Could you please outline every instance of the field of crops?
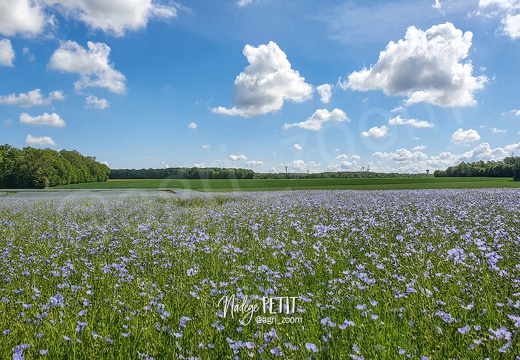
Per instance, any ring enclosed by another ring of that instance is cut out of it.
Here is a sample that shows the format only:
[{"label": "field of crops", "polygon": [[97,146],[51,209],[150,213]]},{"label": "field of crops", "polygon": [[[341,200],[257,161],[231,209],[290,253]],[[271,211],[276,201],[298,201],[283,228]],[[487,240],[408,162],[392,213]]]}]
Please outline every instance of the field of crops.
[{"label": "field of crops", "polygon": [[4,197],[0,201],[0,359],[240,359],[247,358],[270,359],[520,359],[520,197],[517,189],[403,191],[307,191],[173,195],[155,192],[146,196],[124,197],[73,197],[38,199]]},{"label": "field of crops", "polygon": [[304,179],[246,179],[234,180],[225,179],[197,180],[177,179],[113,180],[102,182],[78,184],[56,187],[56,189],[163,189],[167,188],[176,189],[185,189],[210,192],[249,191],[300,190],[385,190],[408,189],[483,188],[520,188],[520,181],[514,181],[510,178],[479,178],[465,177],[461,178],[445,177],[411,177],[409,178],[344,178]]}]

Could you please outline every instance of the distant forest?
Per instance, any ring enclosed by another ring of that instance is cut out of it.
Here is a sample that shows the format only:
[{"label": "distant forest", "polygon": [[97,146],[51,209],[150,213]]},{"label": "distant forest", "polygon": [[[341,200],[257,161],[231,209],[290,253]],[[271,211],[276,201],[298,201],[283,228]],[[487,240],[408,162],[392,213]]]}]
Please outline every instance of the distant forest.
[{"label": "distant forest", "polygon": [[439,177],[512,177],[516,180],[520,180],[520,157],[511,156],[505,158],[501,161],[486,161],[488,162],[481,161],[469,163],[463,162],[455,166],[449,167],[445,170],[437,170],[434,172],[434,176]]},{"label": "distant forest", "polygon": [[110,173],[110,179],[184,179],[252,179],[256,176],[253,171],[248,169],[232,168],[173,168],[153,169],[112,169]]},{"label": "distant forest", "polygon": [[97,162],[95,157],[84,156],[75,150],[71,151],[63,150],[57,151],[49,149],[38,149],[27,147],[20,150],[9,145],[0,145],[0,188],[20,189],[21,188],[33,188],[40,189],[55,186],[79,183],[107,181],[110,174],[110,170],[108,166]]},{"label": "distant forest", "polygon": [[313,178],[311,179],[322,178],[381,178],[404,177],[426,177],[426,174],[409,174],[387,173],[379,173],[366,171],[352,172],[334,172],[312,173],[257,173],[249,169],[233,168],[165,168],[163,169],[112,169],[110,175],[110,179],[213,179],[296,179]]}]

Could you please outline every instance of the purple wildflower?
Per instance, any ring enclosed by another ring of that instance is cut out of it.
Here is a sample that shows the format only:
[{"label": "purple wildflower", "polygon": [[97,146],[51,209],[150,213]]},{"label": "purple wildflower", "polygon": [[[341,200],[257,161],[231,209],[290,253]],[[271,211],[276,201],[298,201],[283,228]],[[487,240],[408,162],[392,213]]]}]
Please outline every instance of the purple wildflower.
[{"label": "purple wildflower", "polygon": [[213,327],[217,329],[217,331],[220,331],[224,329],[225,327],[224,325],[220,324],[220,321],[217,321],[217,322],[211,325]]},{"label": "purple wildflower", "polygon": [[186,326],[186,322],[191,320],[192,319],[186,316],[182,316],[180,320],[180,326],[183,328],[187,327]]},{"label": "purple wildflower", "polygon": [[466,326],[459,328],[458,327],[458,332],[461,334],[465,334],[471,330],[471,326],[470,325],[466,325]]},{"label": "purple wildflower", "polygon": [[507,341],[511,340],[513,334],[506,329],[508,328],[502,327],[496,330],[489,328],[489,331],[494,334],[494,336],[490,336],[491,339],[495,339],[495,338],[499,340],[504,339],[508,340]]},{"label": "purple wildflower", "polygon": [[57,294],[49,299],[49,301],[50,305],[54,307],[59,306],[63,306],[64,304],[64,300],[63,296],[59,293],[57,293]]},{"label": "purple wildflower", "polygon": [[283,354],[279,348],[278,346],[273,349],[271,349],[271,353],[276,356],[282,356]]},{"label": "purple wildflower", "polygon": [[318,349],[316,345],[312,343],[307,342],[305,345],[306,349],[309,351],[311,351],[315,353],[318,352]]},{"label": "purple wildflower", "polygon": [[511,320],[515,322],[515,327],[520,327],[520,316],[512,315],[508,315],[508,316]]},{"label": "purple wildflower", "polygon": [[344,320],[344,323],[340,325],[339,324],[339,328],[342,330],[346,330],[345,329],[350,326],[354,326],[356,325],[355,322],[348,320]]}]

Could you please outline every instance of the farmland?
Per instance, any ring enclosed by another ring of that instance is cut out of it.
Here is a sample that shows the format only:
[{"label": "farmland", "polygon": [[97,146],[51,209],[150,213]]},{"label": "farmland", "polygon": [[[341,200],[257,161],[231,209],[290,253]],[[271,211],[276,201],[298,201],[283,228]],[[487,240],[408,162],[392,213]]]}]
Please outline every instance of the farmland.
[{"label": "farmland", "polygon": [[317,191],[168,194],[160,191],[132,197],[102,197],[20,198],[5,196],[0,201],[0,358],[105,359],[216,359],[225,358],[364,359],[422,359],[471,358],[514,359],[520,352],[519,328],[520,324],[520,198],[516,189],[448,189],[401,191]]},{"label": "farmland", "polygon": [[413,177],[409,178],[350,178],[300,179],[250,179],[230,180],[226,179],[196,180],[161,179],[145,180],[110,180],[106,182],[86,183],[55,187],[54,189],[187,189],[199,191],[217,191],[221,192],[238,191],[262,191],[285,190],[343,190],[350,189],[354,190],[419,189],[468,188],[507,188],[520,187],[520,182],[516,182],[509,178],[460,178]]}]

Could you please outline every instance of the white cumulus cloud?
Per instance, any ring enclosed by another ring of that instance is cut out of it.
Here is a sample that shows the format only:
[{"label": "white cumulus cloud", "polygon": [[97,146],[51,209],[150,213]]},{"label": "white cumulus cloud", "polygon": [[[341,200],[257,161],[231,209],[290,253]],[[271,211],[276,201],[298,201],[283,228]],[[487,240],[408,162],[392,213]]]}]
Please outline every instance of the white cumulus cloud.
[{"label": "white cumulus cloud", "polygon": [[460,128],[452,135],[451,142],[452,142],[456,144],[464,144],[462,145],[468,144],[472,142],[480,140],[480,136],[476,130],[470,129],[465,131],[461,128]]},{"label": "white cumulus cloud", "polygon": [[230,160],[234,161],[247,160],[247,157],[244,155],[230,155],[229,158]]},{"label": "white cumulus cloud", "polygon": [[395,113],[402,112],[406,109],[402,106],[399,106],[391,110],[390,111],[390,112]]},{"label": "white cumulus cloud", "polygon": [[318,86],[316,89],[318,92],[321,98],[321,102],[326,104],[330,102],[332,96],[332,92],[333,86],[330,84],[325,84]]},{"label": "white cumulus cloud", "polygon": [[492,128],[491,131],[493,134],[498,134],[507,133],[508,131],[504,129]]},{"label": "white cumulus cloud", "polygon": [[376,127],[378,126],[373,127],[367,131],[362,132],[361,135],[364,137],[378,138],[382,138],[388,136],[389,134],[389,128],[385,125],[381,126],[383,127]]},{"label": "white cumulus cloud", "polygon": [[377,152],[372,155],[374,158],[383,159],[388,159],[396,161],[402,163],[409,163],[414,161],[425,160],[429,157],[426,154],[420,151],[412,151],[402,148],[395,151],[391,153],[383,152]]},{"label": "white cumulus cloud", "polygon": [[464,33],[449,22],[434,26],[425,31],[420,30],[413,26],[408,28],[405,37],[397,42],[391,41],[380,55],[377,64],[367,69],[351,73],[343,86],[360,91],[381,90],[388,96],[408,96],[407,104],[425,102],[444,107],[457,106],[469,106],[477,104],[474,95],[475,91],[483,89],[488,79],[484,76],[473,77],[473,67],[470,61],[464,62],[472,45],[472,33],[468,31]]},{"label": "white cumulus cloud", "polygon": [[289,163],[283,164],[280,165],[283,166],[288,166],[288,167],[291,171],[302,172],[314,170],[319,169],[321,165],[320,164],[313,161],[307,162],[303,160],[296,160],[294,161]]},{"label": "white cumulus cloud", "polygon": [[479,9],[487,10],[492,9],[492,13],[486,12],[486,16],[499,16],[501,19],[501,31],[507,36],[514,40],[520,38],[520,1],[516,0],[479,0]]},{"label": "white cumulus cloud", "polygon": [[344,160],[348,159],[348,155],[344,154],[341,154],[337,156],[336,157],[335,159],[339,160],[343,159]]},{"label": "white cumulus cloud", "polygon": [[0,34],[7,36],[14,36],[20,34],[28,36],[33,36],[39,34],[43,29],[46,19],[40,1],[26,0],[0,0]]},{"label": "white cumulus cloud", "polygon": [[311,98],[313,91],[312,86],[306,83],[297,70],[292,69],[285,53],[280,49],[276,43],[271,41],[266,45],[255,47],[247,44],[242,51],[250,65],[245,68],[243,72],[239,74],[235,80],[235,94],[234,104],[233,108],[218,107],[212,109],[215,113],[234,116],[249,117],[277,111],[283,107],[284,101],[302,102]]},{"label": "white cumulus cloud", "polygon": [[324,123],[334,121],[342,122],[345,121],[349,121],[348,117],[346,116],[345,112],[336,108],[330,112],[326,109],[320,109],[316,110],[314,114],[304,122],[295,123],[291,124],[284,124],[282,129],[286,130],[295,127],[301,128],[307,130],[315,131],[319,131],[322,127]]},{"label": "white cumulus cloud", "polygon": [[8,39],[0,39],[0,66],[6,66],[11,67],[13,66],[13,62],[15,58],[15,53],[10,40]]},{"label": "white cumulus cloud", "polygon": [[54,140],[50,137],[46,136],[39,137],[35,137],[30,134],[28,134],[26,138],[26,144],[30,145],[45,146],[55,146],[56,144]]},{"label": "white cumulus cloud", "polygon": [[80,75],[80,79],[75,83],[75,87],[79,90],[88,87],[100,87],[105,88],[114,93],[125,93],[125,76],[114,68],[113,64],[109,62],[110,47],[103,43],[87,42],[88,49],[83,48],[77,43],[73,41],[67,41],[61,43],[60,47],[54,52],[48,65],[50,69],[71,73],[75,73]]},{"label": "white cumulus cloud", "polygon": [[443,5],[441,1],[439,0],[435,0],[435,3],[431,6],[435,9],[438,10],[442,13],[443,13],[442,9],[442,5]]},{"label": "white cumulus cloud", "polygon": [[[472,149],[460,154],[452,153],[448,151],[440,153],[439,155],[433,155],[429,156],[420,151],[410,151],[406,149],[399,149],[394,152],[377,152],[371,155],[376,159],[393,161],[399,164],[399,171],[404,171],[421,172],[427,169],[445,169],[450,166],[458,165],[461,161],[468,162],[498,160],[502,160],[504,157],[509,156],[511,151],[516,151],[520,150],[520,143],[513,144],[502,147],[493,148],[487,143],[482,143]],[[396,168],[391,168],[393,172]]]},{"label": "white cumulus cloud", "polygon": [[237,4],[239,7],[243,7],[253,3],[253,0],[237,0]]},{"label": "white cumulus cloud", "polygon": [[193,166],[195,168],[206,168],[206,163],[194,163]]},{"label": "white cumulus cloud", "polygon": [[518,0],[479,0],[479,8],[486,8],[493,7],[497,8],[501,10],[509,10],[520,7]]},{"label": "white cumulus cloud", "polygon": [[54,101],[62,101],[66,98],[62,91],[53,91],[49,93],[47,97],[43,95],[40,89],[36,89],[26,93],[12,94],[4,96],[0,96],[0,104],[4,105],[8,105],[24,107],[30,107],[37,106],[50,105]]},{"label": "white cumulus cloud", "polygon": [[399,116],[399,115],[394,118],[389,119],[389,125],[408,125],[419,128],[433,128],[435,125],[427,121],[422,120],[410,119],[404,119]]},{"label": "white cumulus cloud", "polygon": [[91,95],[86,98],[85,103],[85,107],[87,108],[103,110],[109,107],[110,105],[107,99],[99,98],[95,96]]},{"label": "white cumulus cloud", "polygon": [[253,167],[258,167],[264,165],[264,162],[262,161],[250,160],[252,161],[248,161],[244,164],[246,164],[246,166]]},{"label": "white cumulus cloud", "polygon": [[[504,150],[508,152],[513,151],[519,151],[520,149],[520,141],[519,143],[507,145],[504,148]],[[509,157],[509,154],[508,155]]]},{"label": "white cumulus cloud", "polygon": [[35,55],[31,53],[30,49],[28,47],[24,47],[22,50],[23,55],[27,57],[30,61],[35,61]]},{"label": "white cumulus cloud", "polygon": [[195,122],[191,122],[188,126],[188,128],[193,129],[197,129],[197,124]]},{"label": "white cumulus cloud", "polygon": [[35,116],[30,116],[29,114],[25,113],[20,114],[20,118],[19,119],[20,123],[23,123],[35,125],[41,125],[59,127],[65,127],[66,125],[65,121],[56,113],[49,114],[45,112],[43,115]]},{"label": "white cumulus cloud", "polygon": [[297,144],[294,144],[291,149],[293,150],[300,151],[303,149],[301,145]]},{"label": "white cumulus cloud", "polygon": [[503,27],[504,33],[505,33],[513,39],[517,39],[520,38],[520,14],[517,14],[513,15],[507,15],[503,21]]},{"label": "white cumulus cloud", "polygon": [[329,171],[333,171],[337,172],[340,171],[351,170],[353,166],[355,166],[358,164],[354,161],[352,161],[354,162],[344,161],[339,164],[331,164],[327,166],[327,168]]},{"label": "white cumulus cloud", "polygon": [[468,162],[496,160],[501,160],[506,157],[509,156],[511,151],[516,151],[520,150],[520,143],[513,144],[504,146],[504,147],[493,148],[487,143],[482,143],[472,149],[462,154],[454,154],[450,152],[444,152],[437,156],[432,156],[428,159],[427,164],[433,167],[441,169],[456,165],[463,161]]},{"label": "white cumulus cloud", "polygon": [[515,110],[517,109],[506,112],[502,113],[502,115],[513,114],[513,115],[520,116],[520,110]]},{"label": "white cumulus cloud", "polygon": [[177,16],[177,7],[158,4],[158,1],[150,0],[47,0],[43,0],[49,5],[53,6],[66,15],[71,16],[87,24],[90,28],[107,32],[116,36],[123,36],[127,30],[133,31],[145,28],[149,20],[156,18],[159,19],[169,19]]}]

